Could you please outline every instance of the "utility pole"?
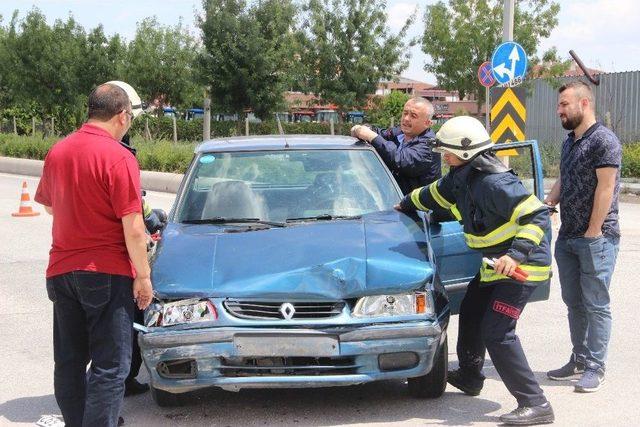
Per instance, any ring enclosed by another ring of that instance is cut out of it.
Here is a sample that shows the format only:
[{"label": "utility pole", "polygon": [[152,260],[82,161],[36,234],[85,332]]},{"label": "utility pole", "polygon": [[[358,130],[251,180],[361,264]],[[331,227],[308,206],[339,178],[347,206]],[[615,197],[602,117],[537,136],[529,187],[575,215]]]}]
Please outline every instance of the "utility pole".
[{"label": "utility pole", "polygon": [[[515,0],[504,0],[503,19],[503,42],[513,41],[514,19],[515,4]],[[500,156],[499,158],[508,168],[509,164],[509,156]]]},{"label": "utility pole", "polygon": [[514,16],[515,6],[515,0],[504,0],[503,19],[503,37],[502,41],[505,42],[509,41],[513,41]]}]

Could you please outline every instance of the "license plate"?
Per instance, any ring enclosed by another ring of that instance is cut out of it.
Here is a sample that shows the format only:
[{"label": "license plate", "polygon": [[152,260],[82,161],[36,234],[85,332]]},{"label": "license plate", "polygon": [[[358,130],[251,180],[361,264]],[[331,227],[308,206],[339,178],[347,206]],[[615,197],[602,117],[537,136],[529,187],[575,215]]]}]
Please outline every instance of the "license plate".
[{"label": "license plate", "polygon": [[285,336],[279,335],[236,335],[234,338],[234,345],[238,356],[295,356],[326,357],[339,355],[339,343],[337,337],[329,336],[293,336],[289,335]]}]

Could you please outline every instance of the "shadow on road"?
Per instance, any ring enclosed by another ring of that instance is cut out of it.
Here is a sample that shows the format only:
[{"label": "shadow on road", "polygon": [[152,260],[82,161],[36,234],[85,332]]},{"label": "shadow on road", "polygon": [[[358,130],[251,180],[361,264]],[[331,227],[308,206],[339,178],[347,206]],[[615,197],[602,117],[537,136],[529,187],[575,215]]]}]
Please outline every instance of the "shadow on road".
[{"label": "shadow on road", "polygon": [[[156,420],[160,425],[191,425],[196,419],[211,425],[235,426],[240,425],[343,425],[367,423],[384,423],[423,420],[431,424],[464,426],[479,422],[497,422],[497,416],[486,415],[501,408],[500,404],[477,397],[472,398],[456,392],[447,392],[440,399],[432,400],[412,399],[408,394],[406,384],[401,381],[386,381],[358,386],[311,389],[243,390],[236,393],[213,388],[186,394],[181,406],[172,408],[159,408],[145,400],[151,396],[140,397],[140,404],[131,400],[125,402],[125,417],[129,406],[132,413],[145,418],[155,412],[152,417],[160,416],[163,421]],[[140,414],[141,410],[148,414]]]},{"label": "shadow on road", "polygon": [[4,417],[9,421],[13,423],[28,423],[35,424],[43,415],[60,414],[54,395],[43,395],[41,396],[35,396],[23,397],[7,401],[0,404],[0,418]]}]

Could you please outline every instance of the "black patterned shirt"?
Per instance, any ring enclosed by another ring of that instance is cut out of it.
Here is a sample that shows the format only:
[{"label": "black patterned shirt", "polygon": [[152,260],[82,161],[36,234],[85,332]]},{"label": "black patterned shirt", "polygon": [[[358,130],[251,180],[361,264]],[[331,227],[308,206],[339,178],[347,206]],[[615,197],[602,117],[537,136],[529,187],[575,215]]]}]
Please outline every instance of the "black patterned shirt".
[{"label": "black patterned shirt", "polygon": [[582,237],[587,231],[592,211],[595,192],[598,181],[596,173],[596,169],[604,167],[614,167],[618,169],[611,207],[602,226],[602,234],[617,238],[620,234],[618,219],[618,202],[620,171],[622,156],[622,149],[620,141],[612,131],[600,123],[596,123],[587,130],[582,137],[575,141],[575,132],[570,132],[562,147],[560,171],[561,179],[560,205],[561,215],[561,225],[558,238],[571,238]]}]

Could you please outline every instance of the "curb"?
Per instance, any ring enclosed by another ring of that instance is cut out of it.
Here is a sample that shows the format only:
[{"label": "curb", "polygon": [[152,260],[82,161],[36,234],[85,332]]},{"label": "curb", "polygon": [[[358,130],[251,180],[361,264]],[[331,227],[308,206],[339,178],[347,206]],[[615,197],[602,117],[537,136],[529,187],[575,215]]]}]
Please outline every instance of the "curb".
[{"label": "curb", "polygon": [[[142,188],[146,190],[173,193],[177,193],[184,174],[179,174],[151,171],[141,171],[141,180]],[[4,173],[39,177],[41,176],[44,162],[39,160],[4,157],[0,156],[0,172]]]}]

